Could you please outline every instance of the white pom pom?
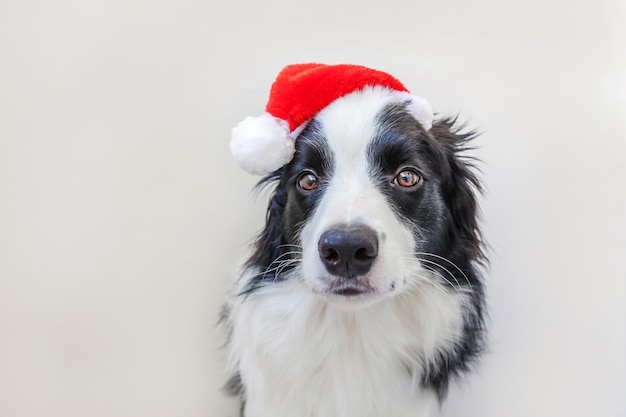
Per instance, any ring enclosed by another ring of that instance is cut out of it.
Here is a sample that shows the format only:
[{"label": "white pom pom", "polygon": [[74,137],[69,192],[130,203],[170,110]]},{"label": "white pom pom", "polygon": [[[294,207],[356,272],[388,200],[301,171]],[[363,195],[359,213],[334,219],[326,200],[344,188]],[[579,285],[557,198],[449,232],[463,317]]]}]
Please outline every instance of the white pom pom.
[{"label": "white pom pom", "polygon": [[289,128],[286,122],[267,113],[257,117],[248,117],[242,121],[233,129],[230,144],[230,150],[235,160],[243,169],[252,174],[263,175],[270,173],[291,161],[295,151],[295,142],[289,135]]},{"label": "white pom pom", "polygon": [[408,106],[409,113],[410,112],[427,132],[432,126],[434,116],[432,108],[426,100],[421,98],[414,95],[410,95],[411,102]]}]

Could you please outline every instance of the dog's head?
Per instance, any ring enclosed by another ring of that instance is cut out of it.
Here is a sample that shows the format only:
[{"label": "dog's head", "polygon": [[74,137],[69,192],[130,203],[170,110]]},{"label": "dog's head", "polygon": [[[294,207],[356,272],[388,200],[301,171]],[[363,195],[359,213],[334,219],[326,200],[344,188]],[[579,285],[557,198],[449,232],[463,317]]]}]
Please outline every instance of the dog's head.
[{"label": "dog's head", "polygon": [[258,238],[249,265],[258,268],[259,274],[248,284],[247,291],[285,279],[302,279],[311,291],[335,304],[346,306],[362,306],[400,293],[438,276],[442,281],[434,284],[461,288],[472,285],[471,263],[482,259],[481,243],[477,225],[477,207],[475,193],[480,187],[467,158],[461,156],[473,134],[461,134],[451,119],[436,120],[428,130],[415,118],[408,101],[386,87],[367,87],[346,95],[334,101],[308,122],[295,141],[295,153],[289,163],[266,177],[260,184],[277,183],[270,200],[265,227]]}]

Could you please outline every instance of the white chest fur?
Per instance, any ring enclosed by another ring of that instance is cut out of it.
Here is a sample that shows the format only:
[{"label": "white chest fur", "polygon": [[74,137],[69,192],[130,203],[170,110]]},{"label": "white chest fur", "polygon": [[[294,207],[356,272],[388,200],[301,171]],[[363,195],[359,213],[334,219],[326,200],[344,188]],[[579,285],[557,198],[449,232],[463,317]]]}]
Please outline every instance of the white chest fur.
[{"label": "white chest fur", "polygon": [[453,291],[449,292],[440,287],[425,285],[412,291],[360,309],[347,310],[331,305],[313,293],[296,276],[292,279],[263,288],[247,297],[237,297],[231,307],[233,331],[230,347],[231,364],[241,375],[246,391],[245,417],[423,417],[432,415],[438,405],[434,393],[419,386],[424,360],[432,357],[441,349],[452,349],[462,326],[465,298]]}]

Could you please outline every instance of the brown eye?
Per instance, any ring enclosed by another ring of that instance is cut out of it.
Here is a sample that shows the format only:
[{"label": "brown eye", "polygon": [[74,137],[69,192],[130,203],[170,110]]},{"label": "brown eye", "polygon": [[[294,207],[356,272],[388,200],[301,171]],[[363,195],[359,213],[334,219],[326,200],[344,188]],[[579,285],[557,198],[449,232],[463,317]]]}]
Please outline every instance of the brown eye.
[{"label": "brown eye", "polygon": [[405,168],[400,171],[393,179],[393,184],[403,187],[407,188],[409,187],[413,187],[420,183],[421,179],[420,175],[416,171],[412,169]]},{"label": "brown eye", "polygon": [[307,191],[311,191],[317,189],[319,185],[319,180],[317,176],[311,172],[306,172],[301,174],[297,182],[300,189]]}]

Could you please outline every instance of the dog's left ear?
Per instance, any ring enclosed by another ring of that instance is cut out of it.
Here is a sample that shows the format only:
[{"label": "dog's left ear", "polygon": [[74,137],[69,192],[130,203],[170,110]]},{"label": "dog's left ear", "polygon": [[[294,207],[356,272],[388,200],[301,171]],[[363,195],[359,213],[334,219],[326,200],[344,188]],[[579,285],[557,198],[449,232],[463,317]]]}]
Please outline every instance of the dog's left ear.
[{"label": "dog's left ear", "polygon": [[276,183],[275,187],[268,202],[268,206],[266,214],[265,225],[262,231],[258,235],[254,245],[254,251],[248,265],[260,265],[267,268],[281,255],[283,250],[285,241],[283,231],[283,214],[286,202],[287,195],[282,185],[279,180],[282,168],[262,179],[257,185],[257,189],[261,189],[266,186],[271,186],[274,181]]},{"label": "dog's left ear", "polygon": [[469,249],[473,259],[479,261],[483,260],[482,243],[478,224],[479,218],[479,212],[477,200],[478,194],[483,192],[483,188],[477,174],[478,169],[474,164],[479,161],[465,153],[473,148],[468,144],[479,135],[476,131],[470,131],[465,133],[461,132],[465,126],[457,126],[456,119],[443,119],[435,121],[429,132],[435,139],[443,154],[445,169],[442,169],[442,192],[444,200],[452,218],[454,233],[464,246]]}]

